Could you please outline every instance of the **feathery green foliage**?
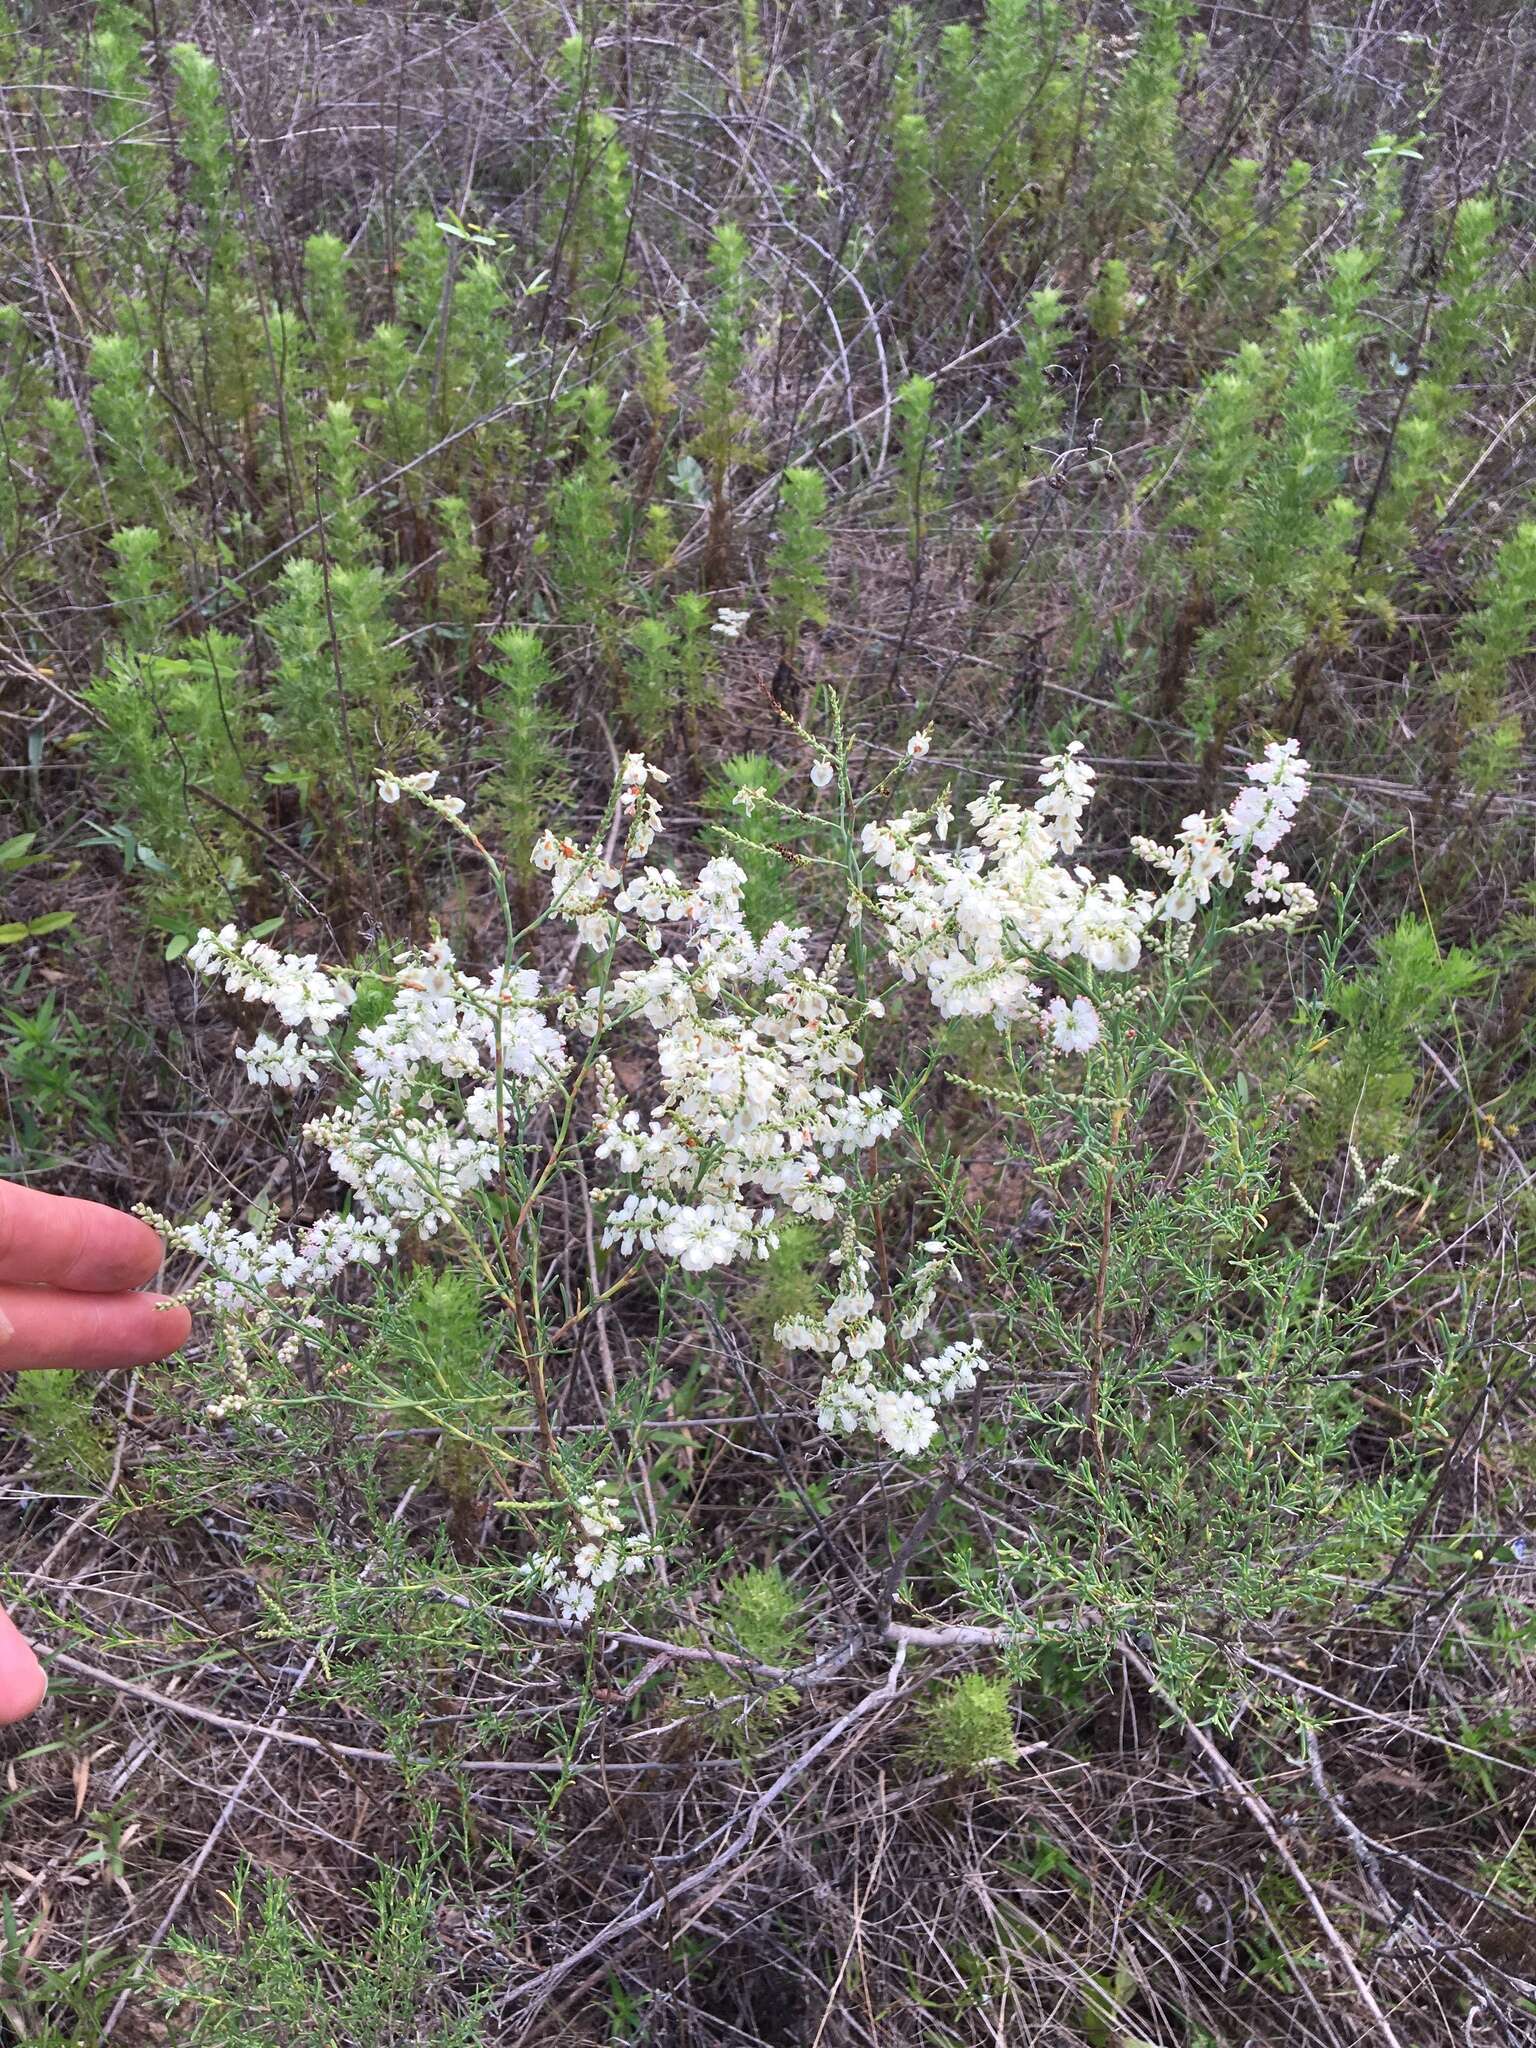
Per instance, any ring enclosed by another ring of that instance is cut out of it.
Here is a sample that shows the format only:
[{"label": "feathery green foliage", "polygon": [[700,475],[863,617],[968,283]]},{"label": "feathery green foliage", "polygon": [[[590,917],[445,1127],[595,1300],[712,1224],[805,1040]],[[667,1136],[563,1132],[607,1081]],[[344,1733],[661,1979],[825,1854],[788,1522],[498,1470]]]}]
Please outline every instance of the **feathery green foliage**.
[{"label": "feathery green foliage", "polygon": [[973,1671],[938,1689],[921,1707],[920,1756],[933,1767],[962,1776],[1010,1766],[1017,1761],[1018,1745],[1014,1730],[1011,1690],[1006,1681]]},{"label": "feathery green foliage", "polygon": [[[782,767],[765,755],[733,756],[721,764],[715,783],[705,794],[705,808],[721,821],[705,833],[705,844],[732,858],[744,870],[743,907],[752,935],[760,938],[775,922],[793,922],[796,906],[786,887],[788,866],[775,844],[781,833],[772,800],[778,797],[786,780]],[[743,792],[762,792],[767,801],[744,808],[740,800]]]},{"label": "feathery green foliage", "polygon": [[525,627],[509,627],[492,637],[493,659],[487,666],[494,687],[487,699],[491,770],[488,792],[506,842],[508,864],[514,875],[527,875],[531,850],[549,815],[568,800],[570,780],[558,742],[559,729],[554,708],[556,683],[554,671],[537,632]]},{"label": "feathery green foliage", "polygon": [[802,628],[807,624],[826,625],[828,617],[826,601],[828,537],[825,528],[827,501],[824,482],[817,472],[801,467],[786,471],[782,481],[776,540],[769,558],[770,617],[784,644],[787,659],[794,661]]}]

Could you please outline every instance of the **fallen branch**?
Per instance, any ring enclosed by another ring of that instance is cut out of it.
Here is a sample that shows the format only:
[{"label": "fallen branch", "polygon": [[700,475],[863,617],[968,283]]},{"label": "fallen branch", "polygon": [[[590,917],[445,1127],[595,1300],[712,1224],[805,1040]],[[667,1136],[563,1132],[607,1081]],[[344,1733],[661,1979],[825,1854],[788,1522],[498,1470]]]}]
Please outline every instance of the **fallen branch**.
[{"label": "fallen branch", "polygon": [[899,1644],[882,1686],[867,1694],[778,1775],[753,1804],[742,1827],[701,1869],[667,1889],[661,1896],[618,1917],[559,1962],[508,1993],[502,2004],[507,2007],[546,1997],[586,1961],[615,1942],[671,1912],[680,1900],[696,1891],[736,1861],[751,1847],[765,1814],[853,1724],[895,1698],[897,1683],[906,1658],[906,1644]]}]

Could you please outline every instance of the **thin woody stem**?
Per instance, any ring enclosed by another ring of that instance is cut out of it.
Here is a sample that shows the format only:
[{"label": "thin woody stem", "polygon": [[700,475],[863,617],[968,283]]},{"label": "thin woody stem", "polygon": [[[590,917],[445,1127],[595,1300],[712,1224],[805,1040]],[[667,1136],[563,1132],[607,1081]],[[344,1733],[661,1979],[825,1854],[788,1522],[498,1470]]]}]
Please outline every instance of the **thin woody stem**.
[{"label": "thin woody stem", "polygon": [[1102,1417],[1102,1387],[1104,1352],[1104,1321],[1118,1163],[1117,1150],[1127,1106],[1118,1102],[1112,1110],[1109,1140],[1109,1156],[1105,1177],[1091,1335],[1090,1366],[1087,1394],[1087,1416],[1095,1475],[1101,1487],[1107,1484],[1108,1476]]}]

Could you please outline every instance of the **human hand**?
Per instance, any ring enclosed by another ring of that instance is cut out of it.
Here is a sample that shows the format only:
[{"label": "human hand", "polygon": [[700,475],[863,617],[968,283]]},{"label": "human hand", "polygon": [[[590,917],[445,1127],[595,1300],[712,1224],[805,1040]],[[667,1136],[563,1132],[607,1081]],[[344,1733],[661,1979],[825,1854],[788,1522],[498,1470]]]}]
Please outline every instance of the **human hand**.
[{"label": "human hand", "polygon": [[[46,1368],[127,1369],[159,1359],[179,1348],[191,1331],[188,1310],[169,1296],[134,1291],[155,1275],[161,1263],[161,1244],[147,1224],[103,1204],[40,1193],[0,1180],[0,1371]],[[41,1704],[47,1680],[38,1660],[4,1610],[0,1608],[0,1725],[20,1720]]]}]

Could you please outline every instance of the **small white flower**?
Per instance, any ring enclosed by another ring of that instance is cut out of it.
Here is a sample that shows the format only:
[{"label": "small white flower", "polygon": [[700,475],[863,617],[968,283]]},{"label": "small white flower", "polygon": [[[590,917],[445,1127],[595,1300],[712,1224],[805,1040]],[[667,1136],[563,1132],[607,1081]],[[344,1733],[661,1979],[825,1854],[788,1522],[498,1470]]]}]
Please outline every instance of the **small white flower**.
[{"label": "small white flower", "polygon": [[554,1597],[559,1617],[567,1626],[575,1627],[590,1619],[595,1609],[596,1597],[592,1584],[572,1579],[555,1588]]},{"label": "small white flower", "polygon": [[898,1455],[914,1455],[924,1451],[937,1433],[938,1421],[935,1411],[918,1393],[910,1389],[899,1392],[880,1392],[874,1396],[874,1428],[879,1437]]},{"label": "small white flower", "polygon": [[835,770],[831,760],[821,757],[816,760],[810,771],[810,780],[815,788],[824,789],[830,786],[834,780]]},{"label": "small white flower", "polygon": [[711,630],[717,636],[732,640],[740,639],[744,628],[751,618],[751,611],[721,607]]},{"label": "small white flower", "polygon": [[1039,780],[1045,793],[1033,805],[1034,814],[1042,820],[1047,833],[1062,854],[1070,857],[1082,843],[1081,820],[1093,793],[1096,778],[1093,768],[1081,759],[1084,749],[1083,742],[1073,741],[1063,754],[1045,757]]},{"label": "small white flower", "polygon": [[1046,1007],[1044,1015],[1052,1042],[1058,1051],[1069,1054],[1086,1053],[1099,1043],[1102,1033],[1100,1019],[1092,1003],[1082,996],[1075,998],[1069,1008],[1065,1000],[1058,996]]},{"label": "small white flower", "polygon": [[898,844],[895,834],[889,825],[870,821],[862,830],[860,844],[863,851],[873,857],[879,866],[888,867],[896,856]]},{"label": "small white flower", "polygon": [[319,1078],[309,1048],[302,1043],[295,1032],[290,1031],[280,1043],[266,1032],[260,1032],[249,1048],[235,1047],[235,1056],[246,1069],[247,1076],[253,1083],[292,1091]]},{"label": "small white flower", "polygon": [[918,760],[927,756],[931,747],[931,736],[928,729],[920,729],[911,735],[906,745],[906,754],[909,759]]},{"label": "small white flower", "polygon": [[588,1620],[595,1611],[597,1591],[618,1579],[645,1571],[657,1562],[660,1552],[650,1536],[624,1533],[621,1513],[606,1486],[580,1497],[573,1503],[575,1523],[582,1540],[567,1561],[558,1550],[536,1552],[528,1558],[525,1569],[530,1581],[550,1597],[563,1624],[574,1627]]},{"label": "small white flower", "polygon": [[379,800],[386,804],[393,804],[399,801],[401,794],[401,785],[398,779],[391,775],[377,777],[377,788]]},{"label": "small white flower", "polygon": [[624,758],[620,778],[624,799],[627,805],[632,806],[635,796],[650,783],[666,784],[670,779],[669,774],[647,761],[641,753],[630,752]]}]

